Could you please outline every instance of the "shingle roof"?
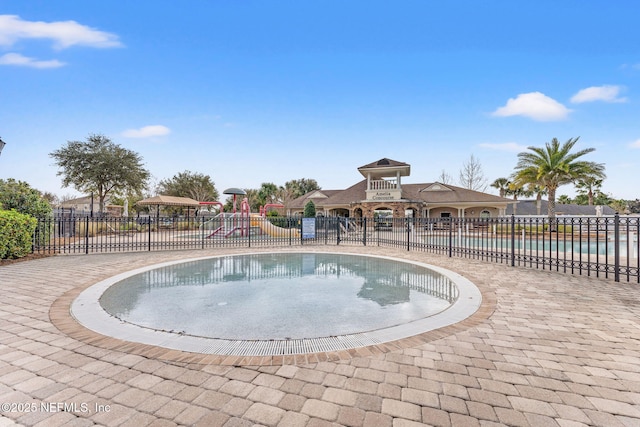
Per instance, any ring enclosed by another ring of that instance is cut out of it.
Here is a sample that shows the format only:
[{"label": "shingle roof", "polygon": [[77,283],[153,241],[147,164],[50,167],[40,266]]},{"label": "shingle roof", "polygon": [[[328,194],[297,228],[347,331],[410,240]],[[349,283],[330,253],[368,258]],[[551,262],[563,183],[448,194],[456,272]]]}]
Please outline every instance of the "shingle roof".
[{"label": "shingle roof", "polygon": [[[556,203],[556,215],[596,215],[596,206],[569,204],[562,204]],[[516,208],[515,215],[537,215],[536,200],[519,200]],[[541,200],[540,215],[547,215],[548,211],[548,200]],[[603,206],[602,215],[611,215],[615,214],[615,210],[607,206]],[[506,214],[509,215],[513,214],[513,205],[511,205],[506,209]]]},{"label": "shingle roof", "polygon": [[386,158],[382,158],[382,159],[360,167],[357,169],[376,168],[387,167],[410,166],[409,164],[402,162],[401,162]]},{"label": "shingle roof", "polygon": [[[499,204],[512,202],[511,200],[497,196],[450,185],[440,184],[441,191],[435,190],[428,191],[436,183],[420,183],[418,184],[402,184],[402,197],[404,200],[421,201],[433,204],[440,204],[447,203],[456,204],[468,202],[475,203]],[[325,199],[313,199],[316,206],[324,206],[347,205],[353,202],[364,201],[366,198],[366,191],[367,181],[363,180],[344,190],[321,190],[321,192],[329,196]],[[290,202],[289,207],[293,209],[301,209],[308,202],[310,193]]]},{"label": "shingle roof", "polygon": [[[413,200],[421,200],[430,203],[462,203],[466,202],[483,203],[506,203],[510,200],[498,196],[451,185],[436,183],[426,183],[422,184],[402,184],[403,198]],[[431,190],[435,184],[437,184],[442,190]]]},{"label": "shingle roof", "polygon": [[198,207],[200,206],[199,202],[195,200],[190,198],[170,196],[159,195],[151,198],[145,199],[137,202],[136,205],[149,205],[172,206],[185,206]]},{"label": "shingle roof", "polygon": [[[312,199],[317,206],[338,205],[347,205],[352,202],[362,200],[366,198],[366,179],[359,182],[344,190],[321,190],[319,191],[328,196],[326,199]],[[311,192],[291,201],[288,206],[291,208],[296,209],[303,208],[310,199],[309,196],[315,192]]]}]

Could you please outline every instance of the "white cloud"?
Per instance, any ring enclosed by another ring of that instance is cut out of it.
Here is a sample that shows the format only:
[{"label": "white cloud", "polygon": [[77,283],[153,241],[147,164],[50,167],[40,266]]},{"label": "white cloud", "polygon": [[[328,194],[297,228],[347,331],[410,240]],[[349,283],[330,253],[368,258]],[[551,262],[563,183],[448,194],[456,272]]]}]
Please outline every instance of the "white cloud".
[{"label": "white cloud", "polygon": [[161,125],[152,125],[148,126],[145,126],[138,129],[131,129],[125,130],[122,134],[122,136],[130,138],[145,138],[157,136],[162,136],[166,135],[170,133],[170,129],[168,127]]},{"label": "white cloud", "polygon": [[521,152],[526,150],[528,148],[513,142],[507,143],[480,143],[479,146],[485,148],[493,150],[513,152]]},{"label": "white cloud", "polygon": [[627,98],[617,98],[622,88],[620,86],[610,85],[604,85],[602,86],[594,86],[580,90],[571,99],[571,103],[580,103],[598,101],[611,102],[609,103],[618,102],[626,102]]},{"label": "white cloud", "polygon": [[524,116],[537,121],[553,121],[566,119],[571,110],[566,108],[565,106],[540,92],[533,92],[529,93],[519,94],[515,99],[510,97],[505,106],[499,108],[491,114],[494,116],[502,117],[515,116]]},{"label": "white cloud", "polygon": [[625,63],[620,66],[620,69],[625,70],[629,69],[634,70],[640,70],[640,63],[631,64]]},{"label": "white cloud", "polygon": [[7,54],[0,56],[0,65],[6,65],[23,66],[35,68],[56,68],[61,67],[65,65],[65,63],[58,60],[37,60],[33,58],[27,57],[17,53],[7,53]]},{"label": "white cloud", "polygon": [[634,142],[629,144],[629,147],[634,148],[640,149],[640,139],[639,139]]},{"label": "white cloud", "polygon": [[49,39],[53,41],[54,48],[59,49],[64,49],[76,45],[87,46],[97,48],[104,48],[119,47],[123,44],[118,40],[118,36],[114,34],[97,30],[73,21],[59,21],[53,22],[31,21],[22,20],[19,16],[13,15],[0,15],[0,46],[11,46],[21,39]]}]

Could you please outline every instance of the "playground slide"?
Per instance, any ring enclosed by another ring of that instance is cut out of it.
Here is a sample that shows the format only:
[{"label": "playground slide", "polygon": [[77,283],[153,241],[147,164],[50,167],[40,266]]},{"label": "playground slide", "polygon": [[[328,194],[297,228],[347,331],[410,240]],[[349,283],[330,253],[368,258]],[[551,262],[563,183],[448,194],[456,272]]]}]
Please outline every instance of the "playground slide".
[{"label": "playground slide", "polygon": [[256,214],[252,214],[251,217],[251,225],[260,227],[263,232],[273,237],[292,237],[299,238],[300,234],[298,229],[289,229],[276,226],[267,220]]}]

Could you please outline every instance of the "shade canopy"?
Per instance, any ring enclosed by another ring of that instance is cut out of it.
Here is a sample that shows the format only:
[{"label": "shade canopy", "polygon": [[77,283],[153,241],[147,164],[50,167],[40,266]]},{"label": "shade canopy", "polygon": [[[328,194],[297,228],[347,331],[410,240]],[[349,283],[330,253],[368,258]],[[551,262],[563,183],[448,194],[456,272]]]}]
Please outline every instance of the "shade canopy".
[{"label": "shade canopy", "polygon": [[174,206],[197,207],[201,206],[199,202],[190,198],[160,195],[150,198],[141,200],[136,203],[138,205],[169,206]]},{"label": "shade canopy", "polygon": [[243,190],[238,188],[229,188],[225,190],[224,189],[223,194],[236,195],[246,195],[246,191]]}]

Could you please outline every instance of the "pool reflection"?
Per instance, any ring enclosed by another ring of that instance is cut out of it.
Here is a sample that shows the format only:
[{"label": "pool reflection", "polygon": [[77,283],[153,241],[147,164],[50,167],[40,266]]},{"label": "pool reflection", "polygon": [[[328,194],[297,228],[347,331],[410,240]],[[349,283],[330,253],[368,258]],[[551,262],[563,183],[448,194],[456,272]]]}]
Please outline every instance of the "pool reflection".
[{"label": "pool reflection", "polygon": [[[458,290],[454,283],[445,276],[419,265],[381,258],[355,255],[323,253],[281,253],[226,256],[172,265],[148,271],[128,278],[111,286],[100,298],[100,303],[107,312],[123,320],[149,327],[219,337],[230,337],[223,324],[232,316],[238,315],[252,318],[251,322],[243,327],[232,325],[227,328],[236,332],[261,329],[261,323],[278,323],[277,336],[306,336],[317,333],[331,335],[349,333],[363,327],[380,327],[378,317],[389,318],[387,323],[396,324],[428,316],[445,309],[457,299]],[[297,334],[289,329],[301,320],[328,325],[326,332],[318,332],[316,328],[303,327]],[[192,330],[188,320],[199,313],[209,319],[199,320],[201,325]],[[329,320],[322,317],[323,312],[337,310]],[[165,317],[175,317],[179,324],[173,325]],[[262,340],[267,332],[256,332],[255,336]],[[371,302],[384,311],[377,315]],[[252,320],[260,316],[265,316],[263,320]],[[334,332],[332,326],[341,326]],[[328,297],[337,298],[333,303]]]}]

